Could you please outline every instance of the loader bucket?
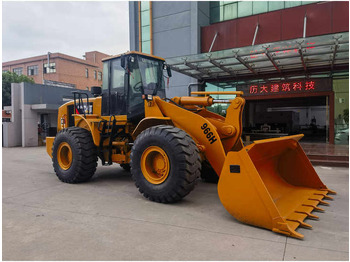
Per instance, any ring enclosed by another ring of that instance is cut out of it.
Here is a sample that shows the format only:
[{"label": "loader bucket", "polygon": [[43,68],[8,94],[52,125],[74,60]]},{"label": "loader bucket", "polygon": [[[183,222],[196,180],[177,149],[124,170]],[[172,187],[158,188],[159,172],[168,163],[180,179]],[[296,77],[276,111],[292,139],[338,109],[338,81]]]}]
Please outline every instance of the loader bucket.
[{"label": "loader bucket", "polygon": [[305,218],[319,219],[311,211],[323,211],[317,204],[329,204],[322,199],[333,199],[326,194],[336,194],[324,185],[318,176],[308,158],[298,142],[304,135],[296,135],[280,138],[259,140],[237,152],[228,152],[221,174],[218,185],[218,192],[220,200],[229,213],[242,222],[264,228],[290,236],[302,239],[305,236],[295,231],[299,226],[311,228],[312,226],[304,222]]}]

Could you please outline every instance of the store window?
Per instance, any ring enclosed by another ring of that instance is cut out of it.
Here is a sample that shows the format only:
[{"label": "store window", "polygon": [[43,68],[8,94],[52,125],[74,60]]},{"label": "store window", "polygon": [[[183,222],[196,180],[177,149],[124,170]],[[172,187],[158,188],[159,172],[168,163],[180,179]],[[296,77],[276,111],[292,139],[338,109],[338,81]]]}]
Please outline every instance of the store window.
[{"label": "store window", "polygon": [[[242,137],[244,141],[249,141],[300,134],[304,134],[303,142],[325,143],[329,142],[329,135],[333,128],[329,126],[330,120],[330,96],[324,93],[330,94],[332,89],[332,80],[327,78],[314,79],[267,83],[260,80],[252,80],[248,83],[244,81],[223,81],[208,83],[204,91],[243,91],[246,102],[243,112],[243,132]],[[227,112],[228,104],[215,104],[207,109],[218,114],[225,116]],[[234,96],[211,95],[215,99],[233,99]],[[343,92],[347,83],[341,83]],[[344,122],[348,121],[345,112]],[[348,109],[348,99],[345,102]],[[342,94],[343,98],[348,94]],[[266,89],[268,93],[263,92]],[[275,91],[277,87],[279,91]]]},{"label": "store window", "polygon": [[27,69],[27,75],[30,76],[34,75],[38,75],[38,66],[36,65],[32,66],[28,66]]},{"label": "store window", "polygon": [[324,143],[328,143],[329,123],[328,111],[329,112],[328,96],[314,96],[312,97],[274,98],[259,100],[261,99],[247,100],[243,114],[243,134],[242,136],[245,141],[250,141],[278,137],[300,134],[304,134],[302,142]]},{"label": "store window", "polygon": [[21,76],[23,72],[23,68],[21,67],[17,68],[15,68],[13,69],[13,73],[15,73],[20,76],[20,74]]},{"label": "store window", "polygon": [[340,144],[349,145],[349,78],[345,79],[334,79],[333,82],[334,100],[335,100],[334,107],[335,140],[335,144]]},{"label": "store window", "polygon": [[151,7],[150,9],[151,2],[149,1],[143,1],[141,2],[140,3],[140,20],[141,46],[140,44],[141,49],[140,51],[142,52],[151,54],[152,50],[151,49],[152,42],[151,44],[151,33],[152,35],[150,22],[151,16]]},{"label": "store window", "polygon": [[233,19],[264,13],[298,6],[307,4],[311,4],[320,1],[210,1],[210,22],[215,23]]},{"label": "store window", "polygon": [[47,62],[43,67],[44,71],[45,74],[50,73],[56,73],[56,64],[54,63],[50,63],[49,68]]}]

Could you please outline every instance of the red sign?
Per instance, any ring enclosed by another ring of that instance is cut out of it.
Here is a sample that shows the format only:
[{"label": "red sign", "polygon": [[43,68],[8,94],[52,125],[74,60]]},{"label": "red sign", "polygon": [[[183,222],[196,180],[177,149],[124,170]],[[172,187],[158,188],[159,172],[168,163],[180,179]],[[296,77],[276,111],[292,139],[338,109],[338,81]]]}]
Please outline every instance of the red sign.
[{"label": "red sign", "polygon": [[278,96],[298,94],[306,94],[310,93],[327,92],[332,91],[332,78],[315,78],[313,79],[309,79],[284,81],[278,82],[261,83],[247,84],[237,85],[236,88],[237,91],[243,91],[244,96],[253,96],[258,98],[260,96],[271,96],[278,95]]},{"label": "red sign", "polygon": [[292,82],[274,83],[268,84],[254,85],[250,85],[249,88],[249,93],[253,95],[254,94],[265,94],[272,93],[270,94],[283,93],[291,93],[303,91],[301,92],[307,92],[316,90],[316,85],[314,81],[310,80],[308,81],[298,81]]}]

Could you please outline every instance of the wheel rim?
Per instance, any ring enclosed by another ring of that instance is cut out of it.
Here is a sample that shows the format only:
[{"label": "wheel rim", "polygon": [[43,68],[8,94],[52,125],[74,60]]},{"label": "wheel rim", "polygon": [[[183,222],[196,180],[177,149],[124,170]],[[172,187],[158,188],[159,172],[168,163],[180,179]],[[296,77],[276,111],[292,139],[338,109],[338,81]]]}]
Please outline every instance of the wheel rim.
[{"label": "wheel rim", "polygon": [[59,146],[57,152],[57,158],[59,166],[64,170],[65,170],[69,169],[72,163],[72,151],[70,145],[66,142],[62,142]]},{"label": "wheel rim", "polygon": [[170,167],[170,163],[167,155],[164,150],[157,146],[149,146],[143,153],[141,157],[141,170],[143,174],[147,181],[153,184],[160,184],[164,182],[167,178],[169,174]]}]

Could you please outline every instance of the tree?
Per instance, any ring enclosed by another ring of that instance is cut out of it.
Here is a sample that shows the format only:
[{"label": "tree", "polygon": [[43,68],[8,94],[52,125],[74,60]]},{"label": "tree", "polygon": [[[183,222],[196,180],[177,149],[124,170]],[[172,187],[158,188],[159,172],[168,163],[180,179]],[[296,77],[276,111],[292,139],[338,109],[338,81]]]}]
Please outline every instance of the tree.
[{"label": "tree", "polygon": [[20,75],[20,76],[15,73],[9,72],[10,71],[6,72],[3,72],[2,75],[2,108],[5,106],[10,106],[11,104],[11,83],[18,83],[25,82],[34,83],[34,80],[24,75]]}]

